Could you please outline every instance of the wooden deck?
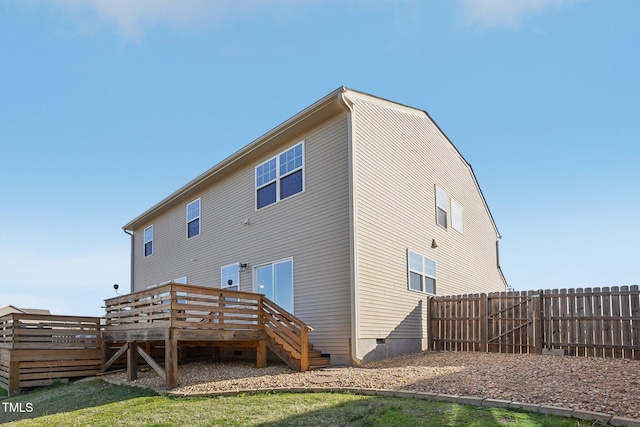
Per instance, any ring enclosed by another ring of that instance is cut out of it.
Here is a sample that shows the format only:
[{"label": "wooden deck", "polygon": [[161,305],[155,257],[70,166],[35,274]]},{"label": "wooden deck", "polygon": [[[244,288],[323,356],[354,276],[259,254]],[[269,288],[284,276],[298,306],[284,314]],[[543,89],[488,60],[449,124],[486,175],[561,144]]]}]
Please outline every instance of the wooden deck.
[{"label": "wooden deck", "polygon": [[[165,381],[169,389],[178,386],[178,346],[184,346],[256,348],[256,363],[259,368],[267,365],[267,347],[295,370],[306,371],[310,366],[308,332],[313,329],[262,295],[253,293],[232,291],[182,284],[170,283],[158,287],[105,300],[106,321],[103,333],[103,370],[107,369],[119,358],[126,354],[128,381],[136,378],[138,356],[142,357]],[[164,367],[148,353],[149,345],[160,342],[164,344]],[[311,363],[328,363],[327,358],[322,358],[311,352]],[[122,344],[113,356],[107,352],[116,343]]]},{"label": "wooden deck", "polygon": [[0,387],[6,389],[12,395],[19,392],[21,388],[48,385],[55,380],[65,380],[69,378],[90,376],[98,373],[101,368],[101,318],[72,316],[42,315],[15,313],[0,317]]}]

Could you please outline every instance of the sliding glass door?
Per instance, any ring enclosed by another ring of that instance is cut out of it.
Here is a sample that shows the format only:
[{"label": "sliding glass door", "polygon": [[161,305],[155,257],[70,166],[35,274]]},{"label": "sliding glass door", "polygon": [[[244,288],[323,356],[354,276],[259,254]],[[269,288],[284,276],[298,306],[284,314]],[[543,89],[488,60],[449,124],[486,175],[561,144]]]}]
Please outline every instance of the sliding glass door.
[{"label": "sliding glass door", "polygon": [[254,288],[255,292],[263,294],[278,305],[289,312],[293,314],[293,262],[291,258],[286,260],[272,263],[256,267],[254,271]]}]

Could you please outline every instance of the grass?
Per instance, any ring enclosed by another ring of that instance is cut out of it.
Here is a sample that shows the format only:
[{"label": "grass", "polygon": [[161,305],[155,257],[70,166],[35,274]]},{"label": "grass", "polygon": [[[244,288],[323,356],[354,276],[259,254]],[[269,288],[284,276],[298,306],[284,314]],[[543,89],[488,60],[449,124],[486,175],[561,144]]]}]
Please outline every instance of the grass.
[{"label": "grass", "polygon": [[[201,397],[179,398],[158,395],[152,391],[140,388],[114,385],[95,380],[88,382],[57,385],[40,389],[16,397],[0,399],[0,424],[15,426],[157,426],[258,426],[262,427],[297,426],[409,427],[414,426],[525,426],[574,427],[597,426],[595,422],[508,410],[402,398],[331,393],[319,393],[299,394],[295,393],[242,395],[230,397]],[[3,402],[33,404],[33,411],[29,413],[12,413],[3,410]]]}]

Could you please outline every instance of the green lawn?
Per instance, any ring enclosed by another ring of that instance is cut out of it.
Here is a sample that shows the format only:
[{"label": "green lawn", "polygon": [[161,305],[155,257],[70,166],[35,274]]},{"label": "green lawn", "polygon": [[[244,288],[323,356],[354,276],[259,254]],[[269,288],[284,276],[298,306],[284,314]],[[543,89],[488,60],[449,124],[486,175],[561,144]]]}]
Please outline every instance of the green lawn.
[{"label": "green lawn", "polygon": [[[259,394],[209,398],[181,398],[160,396],[149,390],[126,386],[116,386],[96,380],[88,382],[60,385],[39,389],[13,398],[0,398],[0,424],[20,426],[247,426],[301,426],[305,427],[318,426],[390,427],[434,426],[597,426],[594,422],[507,410],[500,408],[489,408],[402,398],[356,395],[345,393],[307,393]],[[29,413],[11,413],[3,410],[3,402],[32,404],[34,410]]]}]

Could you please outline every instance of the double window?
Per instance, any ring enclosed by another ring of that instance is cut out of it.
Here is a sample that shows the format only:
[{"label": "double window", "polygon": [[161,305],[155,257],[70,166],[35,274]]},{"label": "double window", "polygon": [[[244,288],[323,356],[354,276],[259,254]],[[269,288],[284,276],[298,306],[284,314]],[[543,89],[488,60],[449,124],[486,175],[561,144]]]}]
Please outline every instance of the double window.
[{"label": "double window", "polygon": [[408,250],[408,285],[410,290],[414,290],[431,294],[436,294],[436,262],[417,253]]},{"label": "double window", "polygon": [[256,187],[256,208],[260,209],[303,191],[304,187],[304,141],[270,159],[256,167],[255,171]]},{"label": "double window", "polygon": [[153,254],[153,225],[151,225],[144,229],[143,235],[144,253],[145,257],[149,256]]},{"label": "double window", "polygon": [[200,208],[201,202],[200,197],[187,205],[186,212],[187,234],[187,238],[191,238],[196,236],[200,234]]}]

